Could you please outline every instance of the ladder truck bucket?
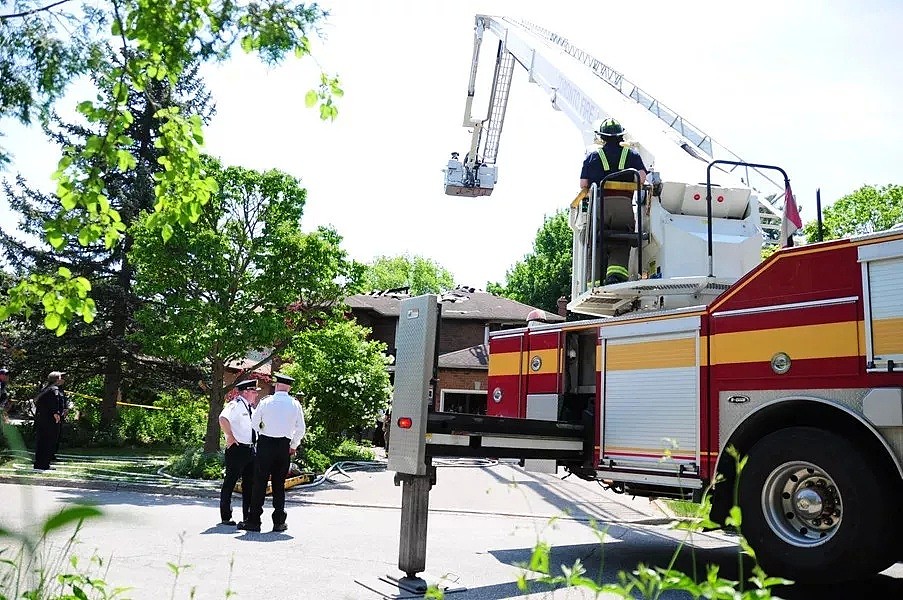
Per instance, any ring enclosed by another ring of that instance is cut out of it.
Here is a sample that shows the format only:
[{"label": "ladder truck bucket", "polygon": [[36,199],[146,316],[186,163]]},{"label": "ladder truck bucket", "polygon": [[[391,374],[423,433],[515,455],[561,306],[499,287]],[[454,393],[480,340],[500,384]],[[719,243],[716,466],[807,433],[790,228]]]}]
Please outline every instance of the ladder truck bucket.
[{"label": "ladder truck bucket", "polygon": [[497,167],[483,164],[478,164],[469,170],[458,158],[458,153],[452,153],[452,158],[450,158],[444,170],[445,174],[444,190],[446,195],[473,197],[487,196],[491,194],[495,186],[497,175]]}]

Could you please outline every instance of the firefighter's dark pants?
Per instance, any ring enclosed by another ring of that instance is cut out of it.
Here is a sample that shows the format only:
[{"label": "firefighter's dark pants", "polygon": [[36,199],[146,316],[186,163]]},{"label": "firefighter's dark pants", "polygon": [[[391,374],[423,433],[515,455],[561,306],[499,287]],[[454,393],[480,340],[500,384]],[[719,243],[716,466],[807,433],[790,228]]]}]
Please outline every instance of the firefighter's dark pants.
[{"label": "firefighter's dark pants", "polygon": [[[635,233],[635,217],[632,202],[632,196],[610,195],[606,194],[603,199],[603,227],[604,231],[624,233]],[[615,276],[624,282],[629,278],[628,264],[631,246],[624,241],[604,239],[604,268],[605,278]]]}]

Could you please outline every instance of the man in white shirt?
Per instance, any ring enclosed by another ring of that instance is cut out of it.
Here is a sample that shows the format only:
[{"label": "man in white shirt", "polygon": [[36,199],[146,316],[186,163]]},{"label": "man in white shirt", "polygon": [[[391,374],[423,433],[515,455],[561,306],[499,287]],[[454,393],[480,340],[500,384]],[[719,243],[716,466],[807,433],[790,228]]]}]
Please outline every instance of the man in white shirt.
[{"label": "man in white shirt", "polygon": [[267,480],[271,480],[272,485],[273,523],[273,532],[279,532],[287,530],[285,506],[285,493],[284,482],[289,469],[290,458],[295,452],[304,436],[306,429],[302,407],[299,402],[288,393],[295,379],[277,372],[274,376],[276,393],[262,399],[252,418],[252,423],[258,433],[255,479],[251,503],[251,512],[241,528],[248,531],[260,531]]},{"label": "man in white shirt", "polygon": [[248,519],[251,503],[255,466],[255,445],[257,434],[252,425],[252,412],[257,403],[259,387],[256,380],[244,380],[235,385],[238,393],[223,409],[219,417],[219,423],[225,435],[225,459],[226,471],[220,495],[221,525],[237,525],[232,518],[231,498],[236,484],[240,476],[242,482],[242,508],[243,522]]}]

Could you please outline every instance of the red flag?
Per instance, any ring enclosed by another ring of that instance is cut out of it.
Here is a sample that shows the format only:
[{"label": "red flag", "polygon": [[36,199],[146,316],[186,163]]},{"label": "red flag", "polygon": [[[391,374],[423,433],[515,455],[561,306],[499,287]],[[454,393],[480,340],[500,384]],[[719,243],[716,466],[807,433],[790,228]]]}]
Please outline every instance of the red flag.
[{"label": "red flag", "polygon": [[802,229],[802,223],[797,205],[789,183],[788,182],[785,192],[785,197],[784,210],[781,231],[781,247],[793,246],[793,241],[792,237],[798,230]]}]

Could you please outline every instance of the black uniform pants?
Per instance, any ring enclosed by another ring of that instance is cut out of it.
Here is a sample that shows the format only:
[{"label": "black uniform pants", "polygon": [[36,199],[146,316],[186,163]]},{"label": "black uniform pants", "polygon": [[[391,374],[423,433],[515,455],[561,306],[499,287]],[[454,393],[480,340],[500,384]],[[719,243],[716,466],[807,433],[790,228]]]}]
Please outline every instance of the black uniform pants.
[{"label": "black uniform pants", "polygon": [[60,422],[55,424],[56,430],[53,447],[51,451],[51,461],[57,461],[57,454],[59,453],[60,443],[63,431],[63,419],[61,419]]},{"label": "black uniform pants", "polygon": [[225,449],[225,461],[226,471],[220,495],[220,505],[221,521],[225,522],[231,520],[232,512],[231,500],[237,480],[241,477],[242,485],[242,520],[246,521],[249,517],[252,497],[255,465],[255,457],[253,448],[249,445],[241,445],[236,443]]},{"label": "black uniform pants", "polygon": [[54,446],[57,442],[58,428],[56,422],[44,420],[35,420],[35,432],[36,436],[34,469],[49,469]]},{"label": "black uniform pants", "polygon": [[252,526],[260,526],[263,510],[267,481],[271,480],[272,486],[273,524],[278,525],[286,522],[284,482],[289,468],[290,458],[289,454],[290,440],[284,437],[276,438],[260,434],[257,441],[257,455],[250,515],[246,523]]}]

